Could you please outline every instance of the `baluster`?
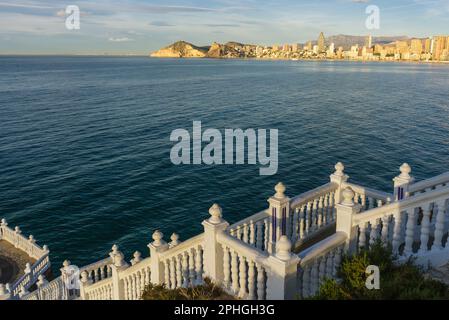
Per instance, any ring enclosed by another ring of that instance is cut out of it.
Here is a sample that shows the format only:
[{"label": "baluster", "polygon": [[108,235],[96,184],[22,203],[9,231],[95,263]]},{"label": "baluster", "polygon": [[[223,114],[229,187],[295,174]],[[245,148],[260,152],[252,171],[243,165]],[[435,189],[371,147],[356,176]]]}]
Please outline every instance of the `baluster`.
[{"label": "baluster", "polygon": [[359,204],[359,202],[360,194],[356,192],[354,194],[354,200],[353,200],[355,204]]},{"label": "baluster", "polygon": [[289,237],[290,238],[292,243],[294,244],[298,238],[299,230],[299,208],[293,208],[295,209],[291,209],[292,213],[291,226],[291,233]]},{"label": "baluster", "polygon": [[406,226],[406,234],[405,243],[404,254],[407,255],[412,254],[413,252],[414,233],[414,229],[416,221],[415,216],[415,210],[410,208],[407,212],[408,218]]},{"label": "baluster", "polygon": [[424,253],[428,251],[428,245],[430,230],[430,216],[432,209],[432,207],[430,203],[425,209],[423,205],[423,217],[421,225],[421,232],[420,239],[421,241],[420,246],[420,250],[419,248],[420,253]]},{"label": "baluster", "polygon": [[225,288],[229,288],[230,286],[230,260],[229,253],[230,255],[229,248],[225,246],[224,249],[223,266],[224,276],[223,283]]},{"label": "baluster", "polygon": [[378,199],[377,202],[377,207],[382,207],[383,204],[382,200]]},{"label": "baluster", "polygon": [[112,277],[112,269],[108,264],[107,269],[107,275],[108,277]]},{"label": "baluster", "polygon": [[265,230],[264,237],[264,251],[268,251],[269,235],[270,226],[269,223],[269,218],[266,218],[264,221],[264,226]]},{"label": "baluster", "polygon": [[264,300],[265,298],[265,276],[263,267],[259,264],[257,264],[257,296],[258,300]]},{"label": "baluster", "polygon": [[256,247],[261,250],[262,250],[263,246],[263,222],[264,221],[260,220],[256,222]]},{"label": "baluster", "polygon": [[304,234],[305,220],[305,211],[306,207],[305,206],[301,206],[300,212],[299,223],[299,239],[297,240],[300,240],[304,238]]},{"label": "baluster", "polygon": [[174,289],[176,288],[176,273],[175,262],[175,258],[171,258],[170,261],[170,276],[171,288]]},{"label": "baluster", "polygon": [[311,276],[310,295],[315,295],[318,289],[319,281],[319,259],[315,259],[312,266],[310,267],[312,268],[311,272]]},{"label": "baluster", "polygon": [[182,265],[183,283],[182,287],[188,287],[189,285],[189,278],[188,253],[186,252],[185,251],[182,255]]},{"label": "baluster", "polygon": [[318,214],[317,227],[319,228],[323,225],[324,217],[324,210],[323,197],[322,195],[319,199],[318,206]]},{"label": "baluster", "polygon": [[199,285],[203,283],[203,269],[202,252],[202,248],[203,247],[199,246],[198,247],[196,250],[195,268],[196,274],[196,283]]},{"label": "baluster", "polygon": [[140,290],[139,283],[136,273],[134,276],[133,274],[134,291],[134,300],[138,300],[140,298],[139,295]]},{"label": "baluster", "polygon": [[250,237],[249,242],[251,246],[255,246],[256,241],[255,238],[255,223],[252,221],[250,221],[249,229],[250,235]]},{"label": "baluster", "polygon": [[251,300],[255,300],[255,265],[253,261],[249,259],[248,264],[248,299]]},{"label": "baluster", "polygon": [[302,282],[303,280],[302,289],[302,297],[305,298],[309,297],[310,293],[310,281],[311,279],[310,274],[311,270],[309,266],[310,265],[305,265],[303,269],[303,273]]},{"label": "baluster", "polygon": [[325,194],[324,199],[323,220],[323,224],[326,225],[330,223],[329,210],[329,194]]},{"label": "baluster", "polygon": [[382,224],[381,239],[384,246],[387,246],[388,242],[389,226],[389,217],[391,216],[386,216],[382,217]]},{"label": "baluster", "polygon": [[237,227],[236,232],[237,239],[242,240],[242,231],[241,227]]},{"label": "baluster", "polygon": [[326,267],[326,263],[327,255],[325,255],[321,257],[319,267],[319,283],[321,284],[323,281],[325,277]]},{"label": "baluster", "polygon": [[128,285],[128,300],[132,300],[132,283],[130,277],[127,277]]},{"label": "baluster", "polygon": [[325,277],[330,278],[332,277],[333,269],[333,265],[335,253],[335,251],[332,251],[327,254],[326,269]]},{"label": "baluster", "polygon": [[167,288],[170,288],[170,275],[169,264],[169,260],[167,260],[163,262],[164,264],[164,281]]},{"label": "baluster", "polygon": [[95,268],[94,271],[94,281],[95,283],[99,281],[99,274],[98,270],[99,272],[98,268]]},{"label": "baluster", "polygon": [[372,209],[373,207],[374,209],[374,201],[373,197],[368,197],[368,210]]},{"label": "baluster", "polygon": [[362,211],[365,211],[366,209],[366,197],[365,195],[361,195],[361,205]]},{"label": "baluster", "polygon": [[101,266],[100,272],[101,280],[105,279],[105,266],[103,266],[102,268]]},{"label": "baluster", "polygon": [[370,226],[371,226],[370,230],[370,234],[369,245],[372,246],[376,241],[378,237],[378,227],[379,219],[375,219],[374,221],[370,221]]},{"label": "baluster", "polygon": [[236,230],[234,229],[230,229],[230,234],[232,237],[236,237]]},{"label": "baluster", "polygon": [[176,258],[176,279],[177,287],[181,287],[183,285],[182,269],[182,256],[179,256],[179,254]]},{"label": "baluster", "polygon": [[366,240],[367,224],[366,222],[362,222],[359,226],[360,233],[359,236],[359,250],[361,250],[366,247]]},{"label": "baluster", "polygon": [[141,297],[145,288],[145,275],[144,270],[141,270],[140,273],[140,295]]},{"label": "baluster", "polygon": [[306,225],[305,232],[307,236],[310,232],[312,224],[312,207],[313,203],[311,201],[307,203],[306,221]]},{"label": "baluster", "polygon": [[314,231],[317,229],[318,221],[318,199],[316,199],[313,201],[312,218],[312,225],[311,230]]},{"label": "baluster", "polygon": [[246,270],[246,258],[242,256],[239,256],[239,276],[240,274],[239,281],[240,288],[239,293],[239,297],[243,298],[246,294],[246,280],[247,282],[246,275],[247,275]]},{"label": "baluster", "polygon": [[394,215],[394,231],[393,236],[392,249],[394,254],[399,253],[399,248],[401,244],[402,240],[402,213],[401,211],[397,211]]},{"label": "baluster", "polygon": [[231,263],[232,283],[232,289],[235,294],[237,294],[239,287],[239,282],[238,284],[239,279],[238,274],[238,265],[237,254],[233,249],[231,252]]},{"label": "baluster", "polygon": [[340,265],[342,256],[342,249],[339,247],[338,247],[335,252],[334,257],[333,268],[332,272],[332,276],[335,277],[337,276],[337,271]]},{"label": "baluster", "polygon": [[244,223],[243,228],[243,242],[247,243],[249,242],[248,237],[248,224],[246,223]]},{"label": "baluster", "polygon": [[442,242],[444,234],[445,224],[445,216],[446,200],[441,200],[436,204],[436,208],[435,210],[435,205],[434,207],[434,211],[437,209],[434,237],[435,238],[431,250],[438,249],[442,249],[443,247]]},{"label": "baluster", "polygon": [[335,199],[335,192],[332,192],[330,195],[330,200],[331,216],[331,220],[332,222],[335,221],[336,217]]},{"label": "baluster", "polygon": [[192,286],[196,285],[195,284],[195,277],[196,279],[195,272],[195,266],[193,249],[194,248],[190,249],[188,253],[189,255],[189,284]]}]

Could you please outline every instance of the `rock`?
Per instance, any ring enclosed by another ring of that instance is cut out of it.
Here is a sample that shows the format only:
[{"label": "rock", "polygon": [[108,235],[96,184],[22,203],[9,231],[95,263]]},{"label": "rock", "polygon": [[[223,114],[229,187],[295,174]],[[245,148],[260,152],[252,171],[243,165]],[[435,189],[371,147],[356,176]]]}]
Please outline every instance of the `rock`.
[{"label": "rock", "polygon": [[168,58],[201,58],[206,57],[207,51],[208,53],[208,48],[204,48],[198,47],[190,43],[183,41],[178,41],[173,44],[159,50],[150,54],[151,57]]}]

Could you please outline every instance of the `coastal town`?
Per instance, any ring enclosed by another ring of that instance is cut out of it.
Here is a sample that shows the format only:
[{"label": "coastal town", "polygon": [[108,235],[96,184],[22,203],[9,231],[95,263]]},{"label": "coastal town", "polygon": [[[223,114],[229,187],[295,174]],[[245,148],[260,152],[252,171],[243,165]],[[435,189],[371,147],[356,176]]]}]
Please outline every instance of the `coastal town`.
[{"label": "coastal town", "polygon": [[183,41],[178,42],[152,53],[151,57],[190,58],[244,58],[267,59],[287,59],[291,60],[310,59],[324,59],[372,61],[429,61],[449,62],[449,35],[442,35],[425,38],[391,37],[374,37],[370,35],[365,37],[355,36],[334,36],[326,39],[322,31],[316,41],[309,41],[303,44],[298,43],[291,44],[264,46],[260,45],[244,44],[236,42],[229,42],[225,44],[214,43],[209,47],[199,47]]}]

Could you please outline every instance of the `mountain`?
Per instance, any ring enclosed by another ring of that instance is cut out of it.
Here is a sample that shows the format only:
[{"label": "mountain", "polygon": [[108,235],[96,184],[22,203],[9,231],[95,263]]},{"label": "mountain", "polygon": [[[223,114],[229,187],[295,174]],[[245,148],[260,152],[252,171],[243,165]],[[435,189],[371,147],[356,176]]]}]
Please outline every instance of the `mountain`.
[{"label": "mountain", "polygon": [[[340,46],[347,50],[352,46],[357,44],[361,46],[365,45],[366,36],[359,36],[345,35],[339,34],[341,35],[336,35],[326,38],[326,43],[329,44],[333,42],[336,48]],[[406,36],[381,36],[379,37],[373,37],[372,42],[374,44],[379,44],[383,45],[391,43],[400,40],[406,40],[410,39]]]},{"label": "mountain", "polygon": [[187,42],[183,41],[179,41],[161,49],[150,54],[151,57],[179,58],[201,58],[206,57],[209,47],[199,47]]}]

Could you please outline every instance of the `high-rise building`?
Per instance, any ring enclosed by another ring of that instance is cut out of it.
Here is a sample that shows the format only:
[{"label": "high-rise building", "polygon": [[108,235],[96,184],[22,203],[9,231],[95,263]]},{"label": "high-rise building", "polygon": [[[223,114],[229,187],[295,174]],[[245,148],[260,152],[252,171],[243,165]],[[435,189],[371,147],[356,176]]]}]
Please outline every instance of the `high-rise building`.
[{"label": "high-rise building", "polygon": [[317,41],[318,48],[318,52],[320,53],[325,51],[325,38],[323,32],[321,32],[318,38],[318,43]]},{"label": "high-rise building", "polygon": [[365,47],[370,48],[372,47],[372,37],[373,36],[369,35],[365,38]]},{"label": "high-rise building", "polygon": [[444,50],[447,49],[448,36],[434,36],[433,38],[432,57],[433,60],[440,60],[442,56]]},{"label": "high-rise building", "polygon": [[425,38],[424,45],[424,52],[426,53],[430,53],[431,51],[431,40],[432,39],[428,38],[426,40]]},{"label": "high-rise building", "polygon": [[412,39],[411,41],[410,50],[412,54],[421,54],[423,51],[422,40],[420,39]]}]

